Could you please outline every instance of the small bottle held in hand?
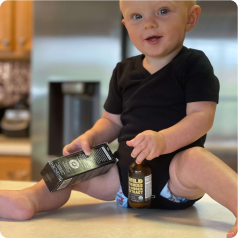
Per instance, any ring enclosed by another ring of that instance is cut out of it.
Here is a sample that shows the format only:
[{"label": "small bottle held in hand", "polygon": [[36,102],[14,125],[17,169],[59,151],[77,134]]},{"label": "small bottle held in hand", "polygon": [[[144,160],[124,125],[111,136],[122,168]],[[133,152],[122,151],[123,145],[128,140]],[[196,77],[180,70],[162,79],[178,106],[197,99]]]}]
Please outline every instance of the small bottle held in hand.
[{"label": "small bottle held in hand", "polygon": [[151,205],[152,187],[152,177],[151,168],[146,164],[144,160],[141,164],[137,164],[136,161],[136,157],[135,160],[129,167],[128,177],[128,189],[129,187],[128,195],[129,203],[132,208],[147,208]]}]

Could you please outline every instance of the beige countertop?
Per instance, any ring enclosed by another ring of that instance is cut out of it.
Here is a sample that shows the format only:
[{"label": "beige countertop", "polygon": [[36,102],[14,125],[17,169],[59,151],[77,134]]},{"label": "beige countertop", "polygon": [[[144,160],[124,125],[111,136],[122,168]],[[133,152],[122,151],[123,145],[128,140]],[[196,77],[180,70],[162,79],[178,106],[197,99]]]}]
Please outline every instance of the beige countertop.
[{"label": "beige countertop", "polygon": [[[73,238],[77,237],[90,238],[155,238],[225,238],[230,228],[234,226],[235,218],[231,212],[206,195],[192,207],[185,210],[178,211],[156,210],[138,210],[122,208],[117,206],[115,201],[111,202],[106,202],[95,199],[73,190],[69,201],[61,208],[55,211],[40,213],[36,214],[31,220],[23,221],[17,221],[0,219],[0,233],[6,238],[50,238],[54,237],[59,238]],[[9,189],[14,190],[22,189],[31,186],[36,183],[30,182],[0,181],[0,189],[3,190]]]},{"label": "beige countertop", "polygon": [[0,155],[23,156],[31,156],[31,142],[29,138],[10,138],[0,134]]}]

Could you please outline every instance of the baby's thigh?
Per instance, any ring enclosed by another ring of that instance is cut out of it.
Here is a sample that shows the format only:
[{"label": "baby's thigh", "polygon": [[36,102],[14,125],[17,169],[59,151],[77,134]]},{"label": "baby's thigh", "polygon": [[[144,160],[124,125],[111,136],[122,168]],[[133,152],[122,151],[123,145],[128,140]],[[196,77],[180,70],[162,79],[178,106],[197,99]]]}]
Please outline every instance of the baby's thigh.
[{"label": "baby's thigh", "polygon": [[200,147],[194,147],[187,149],[180,152],[175,155],[172,160],[169,168],[170,180],[168,181],[168,185],[170,190],[174,195],[182,197],[190,200],[194,200],[199,198],[203,196],[204,195],[204,191],[199,188],[195,183],[196,177],[195,179],[194,174],[198,169],[200,161],[200,157],[205,149]]},{"label": "baby's thigh", "polygon": [[73,190],[82,192],[90,196],[101,200],[110,201],[115,200],[115,198],[120,187],[120,183],[117,165],[114,165],[107,173],[93,178],[71,186],[72,191]]}]

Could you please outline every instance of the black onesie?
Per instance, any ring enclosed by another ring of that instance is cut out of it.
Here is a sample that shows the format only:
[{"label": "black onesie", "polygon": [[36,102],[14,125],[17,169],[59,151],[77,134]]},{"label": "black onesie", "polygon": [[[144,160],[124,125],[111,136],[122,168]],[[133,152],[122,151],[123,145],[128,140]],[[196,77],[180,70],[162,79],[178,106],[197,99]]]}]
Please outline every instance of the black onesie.
[{"label": "black onesie", "polygon": [[[218,103],[219,93],[219,82],[217,78],[214,74],[212,65],[206,56],[201,50],[189,49],[183,46],[181,50],[172,61],[153,74],[151,74],[143,67],[142,62],[145,56],[143,54],[126,59],[116,65],[111,78],[108,96],[103,108],[108,112],[114,114],[121,114],[121,121],[123,125],[118,138],[119,146],[118,150],[114,154],[119,159],[118,168],[123,194],[128,198],[128,167],[135,160],[131,157],[131,153],[134,148],[126,145],[126,141],[131,140],[140,133],[146,130],[160,131],[174,125],[183,119],[186,115],[186,104],[191,102],[204,101],[213,101]],[[197,200],[193,200],[186,203],[176,203],[168,200],[159,194],[169,179],[169,166],[174,155],[183,150],[196,146],[204,147],[206,136],[205,135],[193,143],[174,152],[157,157],[150,161],[145,160],[152,170],[152,192],[153,196],[151,208],[179,209],[183,209],[192,205]]]}]

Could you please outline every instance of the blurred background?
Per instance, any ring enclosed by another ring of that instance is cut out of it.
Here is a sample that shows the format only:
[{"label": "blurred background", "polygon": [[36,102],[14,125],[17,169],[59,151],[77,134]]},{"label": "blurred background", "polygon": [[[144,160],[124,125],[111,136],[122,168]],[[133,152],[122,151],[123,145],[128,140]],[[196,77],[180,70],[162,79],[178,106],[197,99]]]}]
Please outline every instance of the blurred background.
[{"label": "blurred background", "polygon": [[[48,161],[62,156],[62,150],[64,146],[93,126],[103,113],[103,105],[108,94],[109,84],[113,69],[119,61],[129,57],[141,54],[132,44],[123,25],[118,1],[7,1],[0,6],[0,180],[40,181],[41,177],[40,172]],[[209,131],[205,147],[221,159],[237,172],[237,5],[231,1],[198,1],[197,4],[201,6],[202,11],[196,28],[187,33],[184,45],[189,48],[193,48],[204,51],[213,65],[214,71],[220,82],[220,97],[213,128]],[[114,153],[118,146],[117,139],[109,145]]]}]

